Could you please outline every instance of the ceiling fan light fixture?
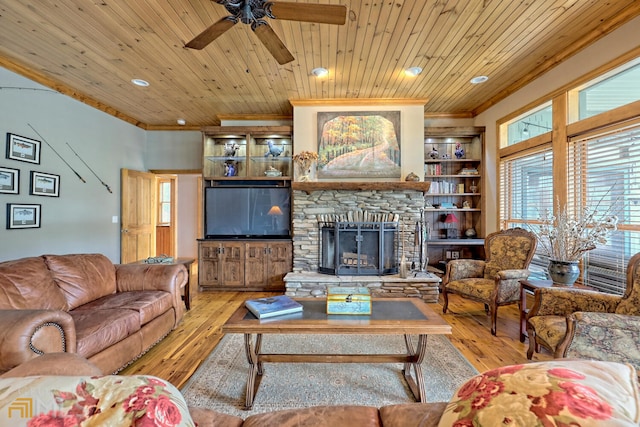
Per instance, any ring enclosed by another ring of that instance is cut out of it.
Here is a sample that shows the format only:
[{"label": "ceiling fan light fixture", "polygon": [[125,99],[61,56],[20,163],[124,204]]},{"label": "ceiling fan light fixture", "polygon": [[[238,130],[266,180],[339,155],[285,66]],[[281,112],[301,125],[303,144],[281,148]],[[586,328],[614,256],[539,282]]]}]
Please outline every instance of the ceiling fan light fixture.
[{"label": "ceiling fan light fixture", "polygon": [[422,73],[423,69],[421,67],[415,66],[411,66],[413,67],[409,67],[404,70],[405,75],[412,77],[415,77]]},{"label": "ceiling fan light fixture", "polygon": [[329,72],[326,68],[320,67],[318,67],[313,69],[312,68],[311,73],[316,77],[321,78],[327,76]]},{"label": "ceiling fan light fixture", "polygon": [[482,75],[478,76],[476,76],[472,78],[471,77],[470,83],[473,84],[480,84],[485,82],[488,81],[489,77]]},{"label": "ceiling fan light fixture", "polygon": [[151,84],[147,81],[142,79],[136,78],[131,79],[131,81],[134,85],[142,87],[147,87]]}]

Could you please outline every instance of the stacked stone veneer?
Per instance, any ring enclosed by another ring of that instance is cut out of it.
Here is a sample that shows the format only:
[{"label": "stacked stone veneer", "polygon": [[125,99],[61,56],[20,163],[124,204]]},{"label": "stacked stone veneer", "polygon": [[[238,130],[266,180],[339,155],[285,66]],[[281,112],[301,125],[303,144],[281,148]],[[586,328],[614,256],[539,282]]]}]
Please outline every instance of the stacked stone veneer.
[{"label": "stacked stone veneer", "polygon": [[[356,211],[366,211],[372,214],[398,214],[400,218],[400,249],[404,243],[405,259],[409,262],[419,259],[414,248],[415,223],[420,220],[420,211],[424,206],[424,195],[422,191],[410,190],[367,190],[363,191],[341,190],[324,190],[307,192],[295,190],[293,194],[292,222],[293,230],[293,273],[284,278],[288,294],[294,296],[320,295],[320,291],[326,288],[327,283],[343,283],[347,286],[353,286],[358,280],[379,294],[389,294],[386,296],[421,296],[434,294],[437,301],[437,284],[427,282],[422,289],[419,281],[411,281],[393,276],[335,276],[318,274],[320,245],[319,241],[318,215],[340,215]],[[309,280],[300,280],[305,274],[309,275]],[[434,299],[429,296],[425,300]]]},{"label": "stacked stone veneer", "polygon": [[420,274],[416,277],[411,276],[402,280],[398,275],[376,276],[337,276],[318,273],[308,272],[304,273],[288,273],[285,277],[286,295],[300,297],[326,297],[328,287],[367,287],[372,297],[415,297],[420,298],[429,303],[438,303],[440,277],[433,274]]}]

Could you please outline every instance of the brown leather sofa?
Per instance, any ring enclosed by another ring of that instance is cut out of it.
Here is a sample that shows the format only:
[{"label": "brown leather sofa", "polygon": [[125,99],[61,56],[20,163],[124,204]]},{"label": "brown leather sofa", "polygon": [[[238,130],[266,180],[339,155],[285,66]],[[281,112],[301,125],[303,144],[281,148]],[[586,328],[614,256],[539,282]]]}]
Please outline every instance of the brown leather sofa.
[{"label": "brown leather sofa", "polygon": [[60,352],[76,353],[92,362],[104,375],[117,372],[140,356],[177,326],[184,314],[184,305],[181,299],[181,289],[186,283],[188,273],[183,265],[114,264],[102,254],[72,254],[68,255],[47,255],[19,259],[0,263],[0,348],[0,372],[5,372],[42,354]]}]

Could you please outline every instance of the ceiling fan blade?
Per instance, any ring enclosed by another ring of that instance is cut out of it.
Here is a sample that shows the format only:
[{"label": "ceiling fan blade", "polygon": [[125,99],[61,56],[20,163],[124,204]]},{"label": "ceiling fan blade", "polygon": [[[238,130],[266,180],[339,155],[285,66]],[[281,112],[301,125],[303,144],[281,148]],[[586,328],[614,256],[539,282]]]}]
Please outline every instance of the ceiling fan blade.
[{"label": "ceiling fan blade", "polygon": [[193,49],[201,50],[225,32],[235,25],[237,21],[232,17],[225,17],[213,24],[185,45],[185,47]]},{"label": "ceiling fan blade", "polygon": [[277,61],[281,65],[291,62],[295,59],[277,35],[269,25],[263,22],[256,26],[252,26],[252,29],[259,39]]},{"label": "ceiling fan blade", "polygon": [[270,13],[277,19],[332,24],[341,25],[346,23],[347,6],[339,5],[308,4],[287,2],[275,2],[270,4]]}]

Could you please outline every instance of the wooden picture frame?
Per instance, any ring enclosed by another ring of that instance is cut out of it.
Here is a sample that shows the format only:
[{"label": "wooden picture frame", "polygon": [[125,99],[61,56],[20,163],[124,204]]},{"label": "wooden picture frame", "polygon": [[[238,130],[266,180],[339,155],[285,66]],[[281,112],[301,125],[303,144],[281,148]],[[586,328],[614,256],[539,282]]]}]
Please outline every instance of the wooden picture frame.
[{"label": "wooden picture frame", "polygon": [[401,111],[346,111],[344,112],[317,112],[318,170],[318,178],[325,179],[356,178],[374,179],[401,177]]},{"label": "wooden picture frame", "polygon": [[1,167],[0,165],[0,193],[7,194],[19,194],[19,182],[20,170],[11,168]]},{"label": "wooden picture frame", "polygon": [[33,139],[10,133],[7,133],[6,144],[6,158],[9,159],[27,162],[36,164],[40,164],[41,142]]},{"label": "wooden picture frame", "polygon": [[6,224],[6,229],[17,229],[40,228],[41,222],[41,204],[19,204],[7,203]]},{"label": "wooden picture frame", "polygon": [[54,197],[59,197],[60,183],[60,176],[58,175],[34,171],[31,171],[30,178],[30,195]]}]

